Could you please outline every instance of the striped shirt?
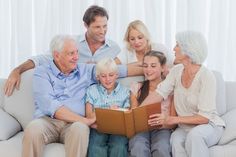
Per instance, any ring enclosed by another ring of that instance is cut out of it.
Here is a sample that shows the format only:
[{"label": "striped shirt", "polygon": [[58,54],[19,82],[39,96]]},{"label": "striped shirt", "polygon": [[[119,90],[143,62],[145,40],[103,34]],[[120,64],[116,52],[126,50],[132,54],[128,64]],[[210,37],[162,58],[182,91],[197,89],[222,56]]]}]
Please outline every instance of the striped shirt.
[{"label": "striped shirt", "polygon": [[129,96],[130,98],[130,93],[129,89],[123,86],[119,83],[118,82],[114,90],[109,94],[108,94],[106,89],[100,84],[95,84],[91,86],[87,89],[86,96],[86,102],[90,103],[94,108],[110,108],[111,105],[116,105],[121,108],[129,108],[130,106],[130,101]]}]

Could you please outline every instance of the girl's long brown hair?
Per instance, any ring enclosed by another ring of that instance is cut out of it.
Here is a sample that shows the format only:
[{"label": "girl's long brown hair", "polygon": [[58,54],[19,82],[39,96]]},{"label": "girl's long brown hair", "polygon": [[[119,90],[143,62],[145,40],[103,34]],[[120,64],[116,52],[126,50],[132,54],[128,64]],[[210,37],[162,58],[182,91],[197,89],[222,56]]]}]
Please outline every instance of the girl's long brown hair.
[{"label": "girl's long brown hair", "polygon": [[[138,103],[141,104],[148,95],[149,93],[149,80],[145,80],[142,84],[141,88],[139,89],[138,93],[140,93],[138,99]],[[152,50],[148,52],[144,55],[143,62],[144,60],[144,58],[148,56],[155,57],[157,57],[158,58],[161,65],[162,66],[166,64],[166,58],[164,54],[164,53],[157,51]],[[163,76],[162,77],[163,79]]]}]

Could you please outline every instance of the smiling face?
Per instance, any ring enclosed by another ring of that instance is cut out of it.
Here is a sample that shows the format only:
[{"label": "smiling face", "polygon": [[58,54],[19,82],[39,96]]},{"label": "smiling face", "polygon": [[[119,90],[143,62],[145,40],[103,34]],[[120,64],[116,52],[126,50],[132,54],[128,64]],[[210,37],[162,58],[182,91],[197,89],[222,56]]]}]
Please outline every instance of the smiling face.
[{"label": "smiling face", "polygon": [[153,81],[161,79],[161,75],[163,70],[164,70],[159,61],[159,58],[158,58],[154,56],[145,56],[143,62],[143,71],[146,79],[150,81]]},{"label": "smiling face", "polygon": [[64,42],[64,46],[62,51],[60,52],[54,51],[53,56],[54,54],[54,59],[57,66],[60,70],[62,72],[65,74],[69,74],[70,72],[76,68],[79,57],[78,50],[75,41],[71,40],[67,40]]},{"label": "smiling face", "polygon": [[111,92],[115,87],[116,81],[118,77],[118,73],[113,71],[109,69],[105,69],[107,70],[101,71],[99,75],[97,75],[97,79],[99,80],[103,87],[107,89],[108,92]]},{"label": "smiling face", "polygon": [[130,47],[136,51],[137,52],[143,51],[144,53],[147,49],[148,47],[148,42],[144,35],[140,32],[134,29],[131,29],[129,33],[128,42],[130,43]]},{"label": "smiling face", "polygon": [[107,30],[107,21],[108,21],[106,16],[95,16],[94,21],[89,24],[90,25],[85,24],[85,26],[87,29],[87,34],[86,34],[89,39],[95,42],[98,42],[103,43],[105,41],[105,37]]}]

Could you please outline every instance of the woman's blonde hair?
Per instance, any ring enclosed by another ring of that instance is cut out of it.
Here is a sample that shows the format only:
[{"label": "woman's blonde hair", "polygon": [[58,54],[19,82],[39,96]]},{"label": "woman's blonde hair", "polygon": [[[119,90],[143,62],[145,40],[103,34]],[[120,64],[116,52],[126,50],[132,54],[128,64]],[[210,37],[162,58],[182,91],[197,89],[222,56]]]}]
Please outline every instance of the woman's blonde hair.
[{"label": "woman's blonde hair", "polygon": [[124,41],[126,45],[126,48],[130,51],[132,51],[131,44],[130,46],[129,39],[129,34],[131,30],[135,30],[143,34],[144,36],[147,40],[148,47],[151,47],[151,37],[149,32],[146,26],[143,22],[139,20],[134,20],[136,21],[132,21],[128,26],[124,37]]}]

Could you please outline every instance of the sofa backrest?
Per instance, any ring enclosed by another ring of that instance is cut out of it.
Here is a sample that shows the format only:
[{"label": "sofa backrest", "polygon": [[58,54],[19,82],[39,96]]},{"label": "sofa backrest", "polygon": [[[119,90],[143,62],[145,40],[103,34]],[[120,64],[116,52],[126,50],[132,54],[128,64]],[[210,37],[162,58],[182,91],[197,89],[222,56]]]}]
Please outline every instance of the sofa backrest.
[{"label": "sofa backrest", "polygon": [[4,107],[3,106],[4,94],[4,89],[5,79],[0,79],[0,108]]},{"label": "sofa backrest", "polygon": [[225,83],[224,81],[221,73],[216,71],[213,71],[214,74],[216,79],[216,107],[219,114],[219,115],[223,115],[226,111],[226,97],[225,93],[226,95],[225,88]]},{"label": "sofa backrest", "polygon": [[8,97],[6,95],[4,98],[4,107],[5,111],[12,115],[12,116],[16,118],[23,128],[25,128],[32,119],[33,118],[34,106],[33,100],[32,83],[33,70],[29,70],[29,71],[23,73],[21,77],[21,79],[20,90],[15,90],[12,96]]},{"label": "sofa backrest", "polygon": [[[18,120],[22,127],[25,128],[29,122],[33,119],[34,107],[33,97],[32,86],[32,78],[34,70],[32,69],[22,74],[21,82],[19,91],[17,90],[16,90],[11,97],[4,96],[3,89],[4,84],[5,80],[4,79],[0,79],[0,107],[4,107],[5,111],[9,113]],[[216,78],[217,87],[216,100],[217,105],[217,109],[220,115],[224,114],[226,112],[226,108],[227,106],[227,111],[233,108],[236,108],[236,96],[234,96],[234,94],[236,90],[236,82],[227,82],[225,83],[222,76],[219,72],[213,71],[214,74]]]},{"label": "sofa backrest", "polygon": [[225,82],[226,88],[226,97],[227,111],[229,111],[236,108],[236,93],[235,95],[236,91],[236,82]]}]

